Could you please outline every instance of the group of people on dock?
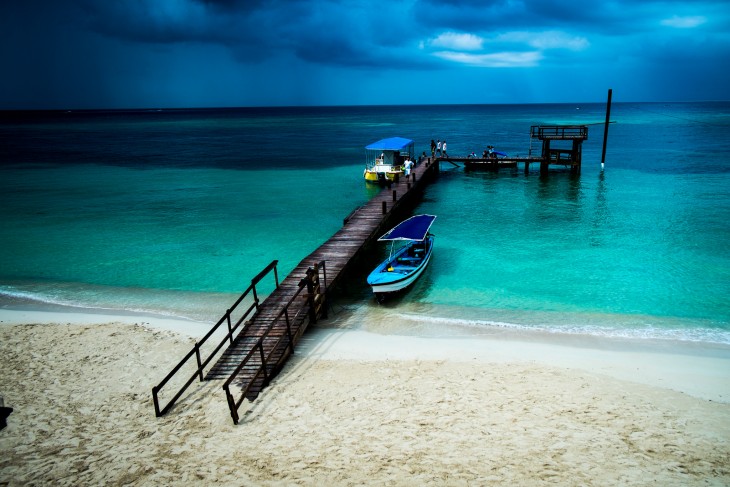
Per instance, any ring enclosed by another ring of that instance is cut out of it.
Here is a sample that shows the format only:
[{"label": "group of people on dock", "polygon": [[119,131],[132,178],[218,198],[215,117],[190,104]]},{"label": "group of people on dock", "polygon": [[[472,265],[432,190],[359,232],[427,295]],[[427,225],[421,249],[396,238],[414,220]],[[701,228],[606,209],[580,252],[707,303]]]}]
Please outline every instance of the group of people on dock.
[{"label": "group of people on dock", "polygon": [[431,142],[431,154],[432,158],[436,156],[441,157],[448,157],[447,150],[447,143],[445,139],[443,142],[439,139],[436,142],[432,139]]},{"label": "group of people on dock", "polygon": [[[481,158],[482,159],[495,159],[497,158],[497,154],[496,154],[493,146],[489,145],[483,152]],[[467,158],[477,158],[477,157],[476,153],[472,151],[467,156]]]}]

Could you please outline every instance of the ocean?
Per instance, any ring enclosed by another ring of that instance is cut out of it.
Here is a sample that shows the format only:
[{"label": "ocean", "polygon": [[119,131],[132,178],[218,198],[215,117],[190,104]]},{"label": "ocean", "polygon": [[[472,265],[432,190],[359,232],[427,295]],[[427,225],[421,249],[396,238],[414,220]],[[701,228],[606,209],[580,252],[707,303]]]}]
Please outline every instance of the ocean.
[{"label": "ocean", "polygon": [[[543,179],[534,165],[532,171],[468,172],[445,163],[437,180],[428,186],[415,212],[438,215],[432,231],[437,236],[434,257],[426,273],[408,293],[383,305],[376,304],[364,280],[333,304],[331,319],[382,333],[449,336],[491,334],[508,331],[730,345],[730,102],[684,103],[613,103],[605,166],[600,165],[606,104],[468,105],[21,112],[0,112],[0,307],[11,309],[72,307],[92,311],[145,313],[216,322],[259,271],[276,258],[281,277],[340,228],[345,216],[380,190],[362,180],[366,144],[381,138],[400,135],[415,140],[417,153],[428,151],[431,139],[447,140],[450,154],[481,153],[489,144],[511,155],[539,154],[539,143],[530,143],[530,126],[544,124],[589,124],[589,139],[584,143],[582,175],[555,170]],[[273,279],[261,283],[264,294],[273,287]]]}]

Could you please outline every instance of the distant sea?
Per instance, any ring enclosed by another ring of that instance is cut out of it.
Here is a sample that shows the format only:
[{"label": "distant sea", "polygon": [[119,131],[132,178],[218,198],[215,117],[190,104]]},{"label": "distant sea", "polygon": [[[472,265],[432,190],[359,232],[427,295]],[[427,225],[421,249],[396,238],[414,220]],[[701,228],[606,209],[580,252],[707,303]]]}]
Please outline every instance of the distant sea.
[{"label": "distant sea", "polygon": [[730,102],[700,103],[613,103],[605,167],[600,164],[606,104],[470,105],[95,111],[0,112],[0,307],[17,309],[70,307],[117,312],[140,312],[215,322],[262,268],[277,258],[281,277],[341,227],[343,218],[380,190],[362,180],[366,144],[384,137],[399,136],[415,139],[417,153],[427,151],[431,139],[447,139],[449,154],[481,153],[489,144],[513,156],[529,153],[531,124],[589,124],[589,140],[584,143],[582,173],[578,178],[558,170],[541,179],[536,165],[528,176],[522,170],[494,173],[470,172],[444,163],[439,178],[427,188],[416,212],[435,214],[436,253],[427,272],[405,296],[378,306],[363,279],[332,310],[362,317],[361,326],[380,332],[447,336],[490,333],[503,330],[730,345]]}]

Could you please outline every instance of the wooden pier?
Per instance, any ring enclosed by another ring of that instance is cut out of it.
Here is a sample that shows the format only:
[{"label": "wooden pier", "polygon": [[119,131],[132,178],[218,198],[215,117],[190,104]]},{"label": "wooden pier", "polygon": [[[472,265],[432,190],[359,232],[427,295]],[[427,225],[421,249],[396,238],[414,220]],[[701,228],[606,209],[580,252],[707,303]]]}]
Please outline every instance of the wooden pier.
[{"label": "wooden pier", "polygon": [[[460,161],[466,169],[486,169],[497,170],[503,167],[516,168],[518,163],[524,164],[525,174],[532,163],[540,163],[540,174],[546,174],[550,165],[569,166],[574,173],[580,173],[582,142],[587,139],[587,126],[532,126],[530,138],[541,142],[543,148],[539,157],[506,157],[484,159],[443,156],[425,160],[413,168],[410,175],[388,183],[376,196],[344,218],[342,228],[298,264],[284,280],[279,282],[276,260],[272,262],[252,279],[248,288],[214,326],[152,391],[156,416],[165,415],[195,380],[225,380],[223,387],[234,424],[239,422],[238,410],[244,399],[254,400],[260,392],[283,367],[287,359],[294,351],[307,326],[326,316],[330,298],[348,272],[362,257],[374,241],[394,225],[405,219],[416,204],[423,189],[439,170],[442,161],[458,166]],[[273,273],[274,289],[264,301],[259,300],[257,289],[261,281]],[[168,397],[166,406],[160,407],[160,395]],[[570,146],[556,147],[551,144],[567,142]]]},{"label": "wooden pier", "polygon": [[[248,288],[208,333],[152,391],[156,416],[164,415],[195,380],[226,379],[223,387],[234,424],[239,422],[238,410],[244,399],[254,400],[260,392],[283,367],[288,357],[295,351],[297,344],[308,325],[327,315],[328,300],[341,282],[349,269],[358,262],[374,241],[394,225],[406,217],[418,201],[423,189],[439,170],[439,163],[427,159],[413,168],[410,175],[388,184],[373,198],[346,217],[340,230],[313,252],[301,261],[284,280],[279,283],[276,260],[255,276]],[[257,287],[261,281],[273,273],[275,288],[262,303],[258,300]],[[172,396],[164,407],[159,407],[164,388],[164,396]]]}]

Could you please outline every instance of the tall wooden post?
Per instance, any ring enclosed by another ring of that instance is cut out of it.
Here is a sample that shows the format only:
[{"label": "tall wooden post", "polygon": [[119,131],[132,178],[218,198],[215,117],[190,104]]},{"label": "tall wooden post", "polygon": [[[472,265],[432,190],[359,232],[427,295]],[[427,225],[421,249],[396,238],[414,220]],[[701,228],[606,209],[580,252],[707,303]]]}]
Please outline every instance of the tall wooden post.
[{"label": "tall wooden post", "polygon": [[540,175],[545,177],[548,173],[549,165],[551,159],[550,148],[550,139],[544,139],[542,147],[542,160],[540,164]]},{"label": "tall wooden post", "polygon": [[612,95],[612,89],[609,89],[608,92],[607,104],[606,113],[606,118],[604,128],[604,133],[602,153],[601,164],[601,168],[604,168],[606,149],[608,131],[610,120],[610,114]]},{"label": "tall wooden post", "polygon": [[576,175],[580,175],[581,171],[582,157],[582,140],[572,140],[571,163],[571,173]]}]

